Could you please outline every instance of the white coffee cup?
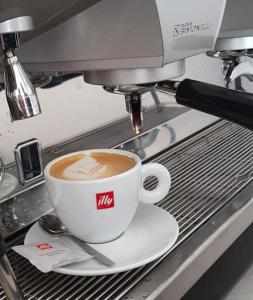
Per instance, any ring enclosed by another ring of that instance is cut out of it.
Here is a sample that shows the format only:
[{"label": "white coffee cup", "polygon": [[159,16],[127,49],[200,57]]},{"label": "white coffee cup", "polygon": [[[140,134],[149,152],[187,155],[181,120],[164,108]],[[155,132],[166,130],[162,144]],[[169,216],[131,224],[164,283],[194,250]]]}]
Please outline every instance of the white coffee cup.
[{"label": "white coffee cup", "polygon": [[[170,172],[163,166],[157,163],[150,163],[142,165],[139,157],[133,153],[121,150],[111,149],[96,149],[77,152],[62,156],[50,162],[45,169],[45,180],[50,199],[57,215],[72,234],[85,241],[91,243],[104,243],[115,239],[121,235],[126,229],[135,215],[139,202],[151,204],[155,203],[163,199],[167,194],[170,188],[171,182]],[[135,161],[135,165],[127,171],[111,177],[83,181],[59,179],[50,175],[50,169],[55,163],[63,159],[74,155],[96,153],[105,153],[118,154],[130,157]],[[146,190],[143,186],[144,180],[150,176],[155,176],[159,182],[154,190]]]}]

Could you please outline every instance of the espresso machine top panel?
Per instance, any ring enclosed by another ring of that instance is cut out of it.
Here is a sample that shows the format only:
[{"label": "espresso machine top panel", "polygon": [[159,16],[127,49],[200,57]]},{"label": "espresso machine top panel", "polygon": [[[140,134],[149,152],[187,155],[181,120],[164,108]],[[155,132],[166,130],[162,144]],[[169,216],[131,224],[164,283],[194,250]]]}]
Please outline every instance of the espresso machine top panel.
[{"label": "espresso machine top panel", "polygon": [[62,22],[99,1],[100,0],[65,0],[43,1],[21,0],[23,1],[15,0],[2,0],[0,4],[0,22],[22,16],[30,16],[33,18],[35,26],[35,30],[28,33],[24,34],[24,39],[29,39],[45,31]]},{"label": "espresso machine top panel", "polygon": [[160,67],[165,65],[205,51],[212,48],[218,34],[225,6],[226,0],[211,0],[207,1],[195,0],[187,1],[181,0],[177,1],[153,0],[126,1],[122,0],[104,0],[97,3],[62,23],[36,37],[24,44],[20,51],[20,56],[30,71],[46,71],[50,72],[59,71],[73,72],[78,71],[154,67]]},{"label": "espresso machine top panel", "polygon": [[222,23],[220,32],[219,37],[239,37],[253,35],[253,23],[252,18],[253,2],[250,0],[228,0],[227,2],[225,11]]},{"label": "espresso machine top panel", "polygon": [[214,48],[215,51],[225,51],[238,50],[249,49],[253,48],[253,23],[252,19],[253,3],[251,0],[228,0],[227,2],[225,11],[221,27],[220,33]]}]

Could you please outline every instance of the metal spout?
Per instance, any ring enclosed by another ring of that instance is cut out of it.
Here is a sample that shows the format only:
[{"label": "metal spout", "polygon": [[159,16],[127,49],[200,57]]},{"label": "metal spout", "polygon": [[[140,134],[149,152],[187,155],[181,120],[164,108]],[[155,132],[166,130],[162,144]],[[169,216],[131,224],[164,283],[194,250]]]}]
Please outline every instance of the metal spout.
[{"label": "metal spout", "polygon": [[158,92],[164,93],[171,96],[175,96],[177,87],[178,87],[179,83],[178,81],[172,81],[166,80],[159,82],[155,82],[139,85],[131,84],[133,85],[121,85],[103,86],[104,90],[111,93],[125,95],[126,109],[130,113],[131,117],[132,124],[135,134],[140,134],[143,130],[143,112],[146,108],[144,103],[145,93],[149,92],[153,92],[152,96],[158,108],[159,108],[160,104],[159,100],[156,94],[156,90]]},{"label": "metal spout", "polygon": [[134,93],[127,94],[125,95],[126,107],[127,111],[130,112],[133,129],[136,134],[140,134],[142,132],[143,128],[143,115],[142,113],[145,109],[145,105],[144,107],[143,102],[144,94],[143,94],[136,92],[132,92]]},{"label": "metal spout", "polygon": [[4,76],[6,95],[7,100],[10,110],[12,120],[14,121],[32,117],[41,113],[41,111],[37,96],[36,91],[27,75],[22,66],[19,62],[17,57],[11,49],[9,49],[4,51],[3,65],[4,67]]}]

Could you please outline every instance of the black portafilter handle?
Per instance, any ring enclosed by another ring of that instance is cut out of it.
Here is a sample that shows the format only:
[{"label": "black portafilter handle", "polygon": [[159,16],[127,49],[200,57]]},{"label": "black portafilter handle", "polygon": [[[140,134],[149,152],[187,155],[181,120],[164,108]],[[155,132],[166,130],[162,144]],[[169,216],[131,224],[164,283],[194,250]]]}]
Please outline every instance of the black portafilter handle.
[{"label": "black portafilter handle", "polygon": [[207,113],[217,116],[236,123],[252,130],[253,130],[253,94],[240,91],[231,90],[221,87],[189,79],[184,79],[178,86],[176,92],[176,100],[179,104]]}]

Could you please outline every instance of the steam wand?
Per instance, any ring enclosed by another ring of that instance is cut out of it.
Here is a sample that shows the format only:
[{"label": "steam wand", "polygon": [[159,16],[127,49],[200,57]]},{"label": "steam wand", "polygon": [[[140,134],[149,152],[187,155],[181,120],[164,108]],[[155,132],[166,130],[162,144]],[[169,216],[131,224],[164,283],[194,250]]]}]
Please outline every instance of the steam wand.
[{"label": "steam wand", "polygon": [[19,32],[33,29],[33,24],[31,16],[23,16],[1,22],[0,25],[0,35],[3,54],[4,82],[7,101],[10,109],[11,117],[13,121],[22,119],[32,117],[41,113],[41,111],[36,92],[28,76],[19,61],[17,56],[15,54],[15,49],[19,48],[20,44],[19,37]]}]

